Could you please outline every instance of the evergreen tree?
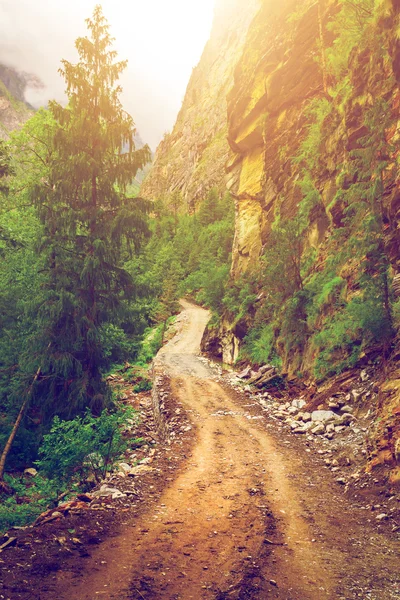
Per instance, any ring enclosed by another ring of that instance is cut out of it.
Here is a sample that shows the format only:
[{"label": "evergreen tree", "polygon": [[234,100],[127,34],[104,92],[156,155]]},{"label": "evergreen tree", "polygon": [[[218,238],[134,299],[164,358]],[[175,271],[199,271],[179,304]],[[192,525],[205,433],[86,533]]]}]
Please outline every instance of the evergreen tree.
[{"label": "evergreen tree", "polygon": [[48,280],[45,300],[40,307],[38,315],[42,325],[41,334],[35,341],[36,349],[33,362],[42,369],[37,384],[41,398],[51,403],[51,412],[69,416],[89,406],[99,412],[107,401],[108,389],[102,378],[101,368],[104,364],[101,327],[115,320],[122,302],[134,296],[134,282],[123,266],[124,253],[131,248],[137,249],[148,233],[145,201],[125,197],[125,191],[137,173],[151,158],[148,146],[135,152],[134,139],[135,129],[131,117],[124,112],[119,97],[122,88],[116,84],[127,62],[116,62],[116,52],[111,48],[113,40],[100,6],[96,6],[92,19],[86,20],[91,37],[79,38],[76,43],[80,61],[76,65],[64,60],[60,71],[66,80],[69,102],[66,108],[55,102],[50,102],[50,111],[56,124],[52,142],[54,153],[47,179],[35,187],[33,197],[45,231],[40,250],[45,254]]},{"label": "evergreen tree", "polygon": [[218,212],[219,196],[217,188],[212,188],[205,199],[201,204],[199,209],[198,218],[199,221],[202,226],[206,226],[209,225],[217,220]]}]

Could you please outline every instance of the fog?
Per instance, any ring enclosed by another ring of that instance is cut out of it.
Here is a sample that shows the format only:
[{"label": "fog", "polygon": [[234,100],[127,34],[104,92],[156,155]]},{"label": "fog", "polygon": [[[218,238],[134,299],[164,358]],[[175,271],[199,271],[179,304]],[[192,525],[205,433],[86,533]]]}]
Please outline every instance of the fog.
[{"label": "fog", "polygon": [[[122,79],[124,106],[133,117],[142,138],[154,149],[164,133],[171,129],[178,113],[192,69],[197,64],[209,35],[212,21],[214,0],[140,0],[104,0],[102,4],[104,13],[111,25],[111,33],[116,39],[115,46],[121,59],[129,59],[129,65]],[[49,99],[64,100],[64,82],[58,73],[61,58],[76,61],[75,39],[86,32],[84,20],[91,15],[95,4],[93,0],[0,0],[0,62],[39,77],[44,85],[44,89],[27,89],[26,99],[35,106],[46,105]]]}]

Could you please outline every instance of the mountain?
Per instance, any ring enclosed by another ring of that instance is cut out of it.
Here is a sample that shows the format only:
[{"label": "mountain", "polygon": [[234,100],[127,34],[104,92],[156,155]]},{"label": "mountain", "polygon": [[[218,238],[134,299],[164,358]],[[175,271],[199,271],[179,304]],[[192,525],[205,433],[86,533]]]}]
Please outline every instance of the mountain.
[{"label": "mountain", "polygon": [[5,139],[11,131],[17,128],[27,121],[33,115],[33,109],[25,101],[24,96],[27,85],[38,85],[39,83],[35,78],[29,75],[20,73],[11,67],[0,64],[0,138]]},{"label": "mountain", "polygon": [[160,198],[170,194],[175,189],[179,188],[190,206],[201,200],[210,188],[215,187],[222,191],[226,186],[225,164],[230,156],[230,150],[227,138],[227,95],[233,84],[234,69],[243,49],[248,27],[259,7],[259,0],[225,0],[217,2],[213,27],[210,39],[206,46],[199,64],[194,68],[176,124],[172,132],[166,135],[156,151],[154,164],[141,189],[141,194],[148,198]]}]

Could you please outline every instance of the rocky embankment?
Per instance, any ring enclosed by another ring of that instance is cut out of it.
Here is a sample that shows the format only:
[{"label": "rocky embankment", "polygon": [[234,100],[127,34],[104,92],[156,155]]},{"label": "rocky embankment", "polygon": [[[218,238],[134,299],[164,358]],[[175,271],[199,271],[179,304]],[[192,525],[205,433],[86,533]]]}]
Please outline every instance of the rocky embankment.
[{"label": "rocky embankment", "polygon": [[386,523],[394,533],[400,531],[399,491],[395,475],[400,464],[400,452],[394,448],[394,457],[384,465],[377,459],[376,444],[376,429],[379,424],[379,403],[377,373],[374,368],[355,370],[333,383],[324,390],[308,389],[294,386],[292,390],[275,388],[273,384],[278,381],[276,369],[268,365],[256,370],[248,367],[239,372],[228,373],[224,377],[234,389],[259,405],[272,426],[297,438],[306,446],[306,452],[318,454],[322,457],[324,466],[334,474],[337,482],[358,501],[365,502],[363,509],[375,514],[370,520]]}]

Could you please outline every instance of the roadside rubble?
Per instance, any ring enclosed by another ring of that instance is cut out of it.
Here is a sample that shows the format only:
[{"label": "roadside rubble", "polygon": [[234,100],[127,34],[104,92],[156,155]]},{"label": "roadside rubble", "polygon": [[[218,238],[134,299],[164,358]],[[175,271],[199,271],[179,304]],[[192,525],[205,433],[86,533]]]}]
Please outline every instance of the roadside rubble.
[{"label": "roadside rubble", "polygon": [[334,393],[320,396],[316,392],[311,399],[306,396],[306,390],[294,398],[288,393],[273,388],[261,389],[255,383],[262,381],[267,372],[270,377],[275,376],[271,366],[267,365],[256,371],[249,366],[240,372],[226,371],[219,365],[203,357],[203,361],[213,368],[219,381],[226,383],[248,401],[256,403],[259,407],[267,420],[266,428],[287,433],[292,439],[304,444],[305,452],[314,454],[321,460],[323,467],[331,471],[337,484],[342,487],[345,493],[351,493],[355,502],[360,503],[360,510],[372,512],[367,521],[376,523],[378,527],[385,526],[394,533],[400,532],[400,499],[399,490],[390,487],[385,474],[367,471],[369,442],[368,437],[374,425],[374,412],[372,407],[376,398],[376,388],[372,370],[363,369],[342,389],[335,389]]}]

